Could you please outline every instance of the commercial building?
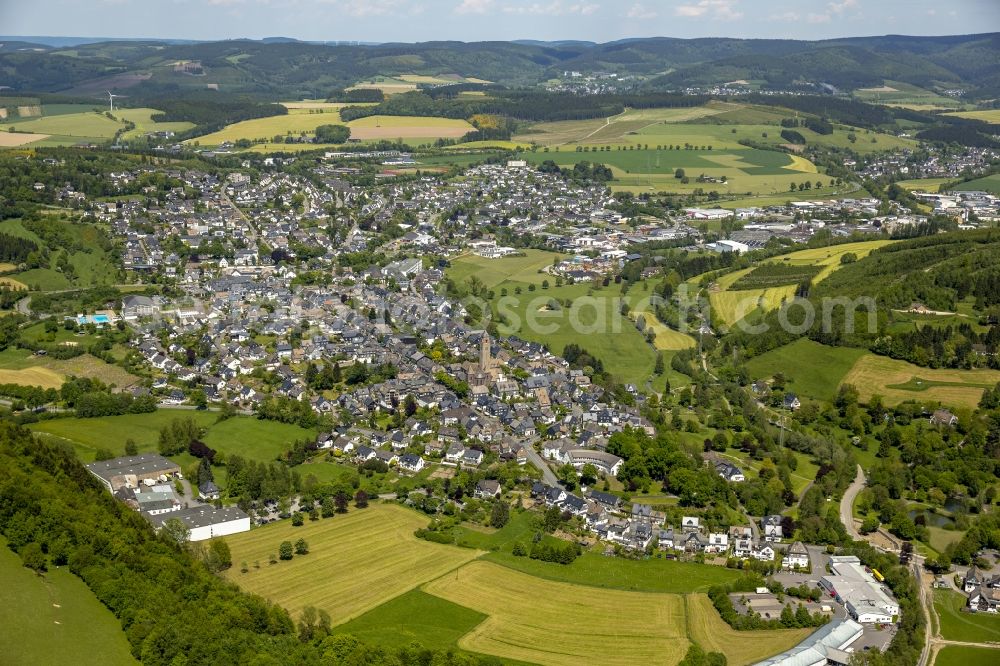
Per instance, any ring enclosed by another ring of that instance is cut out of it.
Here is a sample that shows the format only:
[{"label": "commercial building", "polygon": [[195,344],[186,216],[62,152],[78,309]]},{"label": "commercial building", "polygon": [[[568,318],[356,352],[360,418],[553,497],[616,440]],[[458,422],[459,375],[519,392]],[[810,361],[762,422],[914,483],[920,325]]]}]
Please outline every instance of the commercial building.
[{"label": "commercial building", "polygon": [[113,493],[123,487],[138,488],[141,483],[152,485],[158,481],[165,481],[181,472],[180,465],[162,456],[155,454],[134,455],[96,462],[88,464],[86,468],[104,484],[106,488]]},{"label": "commercial building", "polygon": [[755,664],[755,666],[824,666],[831,665],[840,666],[849,664],[853,655],[845,650],[863,634],[863,627],[857,622],[846,618],[833,621],[816,631],[800,644],[785,652]]},{"label": "commercial building", "polygon": [[832,556],[830,567],[833,575],[822,576],[819,584],[835,598],[844,605],[851,617],[863,624],[877,623],[886,624],[894,622],[900,611],[898,603],[883,585],[876,580],[872,573],[866,570],[855,556]]},{"label": "commercial building", "polygon": [[182,509],[178,511],[156,515],[146,516],[158,530],[166,520],[178,519],[187,526],[190,531],[189,537],[190,541],[200,541],[250,530],[250,517],[238,507],[228,507],[217,509],[211,506],[206,505]]}]

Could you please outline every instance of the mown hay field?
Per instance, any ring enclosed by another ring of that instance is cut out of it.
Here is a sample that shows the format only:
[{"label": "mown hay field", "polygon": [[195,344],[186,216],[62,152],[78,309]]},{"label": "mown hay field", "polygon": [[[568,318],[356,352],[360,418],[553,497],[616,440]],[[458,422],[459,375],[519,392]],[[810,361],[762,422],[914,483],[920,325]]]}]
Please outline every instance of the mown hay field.
[{"label": "mown hay field", "polygon": [[702,594],[692,594],[685,597],[686,617],[689,637],[708,652],[720,652],[726,655],[728,663],[732,666],[751,664],[789,649],[803,640],[811,633],[812,629],[788,629],[757,631],[737,631],[723,621],[707,596]]},{"label": "mown hay field", "polygon": [[940,402],[948,406],[976,408],[985,388],[994,386],[1000,379],[1000,371],[985,369],[960,370],[956,369],[934,369],[922,367],[904,361],[865,353],[844,377],[841,384],[852,384],[858,389],[860,400],[866,401],[876,394],[881,395],[887,405],[894,405],[907,400],[915,400],[923,402]]},{"label": "mown hay field", "polygon": [[[283,521],[226,538],[231,550],[234,564],[225,577],[250,592],[261,595],[283,606],[296,618],[306,606],[312,606],[327,611],[335,624],[345,622],[426,582],[442,575],[479,556],[482,552],[418,540],[413,533],[427,524],[427,518],[395,504],[374,504],[365,509],[351,509],[349,513],[293,527],[290,521]],[[294,542],[301,538],[306,539],[310,553],[269,565],[270,555],[277,554],[280,543],[287,540]],[[242,562],[248,562],[249,571],[245,574],[240,571]]]},{"label": "mown hay field", "polygon": [[486,620],[459,640],[459,646],[467,650],[550,666],[571,666],[596,660],[603,664],[627,666],[638,663],[678,664],[687,649],[683,597],[676,595],[613,591],[545,580],[482,561],[475,561],[432,581],[422,588],[428,593],[488,615]]}]

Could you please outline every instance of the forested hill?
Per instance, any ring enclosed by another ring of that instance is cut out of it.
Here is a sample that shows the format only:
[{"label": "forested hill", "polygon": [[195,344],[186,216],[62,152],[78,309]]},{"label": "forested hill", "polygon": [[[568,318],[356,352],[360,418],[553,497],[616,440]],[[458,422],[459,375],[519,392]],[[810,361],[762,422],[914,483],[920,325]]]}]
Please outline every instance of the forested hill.
[{"label": "forested hill", "polygon": [[145,519],[116,500],[82,467],[69,446],[36,440],[29,431],[0,420],[0,532],[27,566],[43,574],[48,567],[67,565],[119,619],[134,654],[145,666],[240,664],[263,666],[296,665],[382,664],[404,666],[433,663],[445,666],[482,666],[499,663],[495,659],[435,652],[416,647],[394,650],[365,645],[348,635],[330,636],[329,617],[314,624],[295,623],[284,609],[245,592],[211,573],[205,562],[212,562],[213,551],[183,549],[165,536],[157,536]]},{"label": "forested hill", "polygon": [[[508,86],[532,86],[570,70],[589,73],[604,72],[639,75],[636,85],[659,91],[687,85],[714,85],[742,79],[762,81],[765,88],[783,88],[801,83],[829,83],[845,89],[881,84],[887,79],[928,87],[961,87],[973,96],[988,97],[1000,93],[1000,73],[992,64],[1000,60],[1000,34],[946,37],[864,37],[813,42],[793,40],[695,39],[649,38],[594,44],[586,42],[429,42],[413,44],[354,45],[313,44],[291,40],[265,41],[236,40],[185,44],[118,41],[79,45],[69,51],[16,42],[0,50],[0,72],[5,73],[3,83],[16,91],[51,92],[133,87],[148,94],[186,88],[204,89],[206,81],[219,85],[220,90],[278,96],[318,96],[372,77],[414,74],[482,79]],[[174,68],[173,63],[199,61],[201,69]]]},{"label": "forested hill", "polygon": [[[769,335],[757,335],[735,330],[723,338],[725,349],[736,348],[753,357],[804,336],[825,344],[868,348],[873,352],[926,366],[962,368],[983,365],[1000,368],[1000,231],[993,229],[936,234],[887,245],[856,262],[843,265],[819,283],[799,285],[798,292],[808,297],[816,316],[804,332],[790,332],[776,310],[764,316]],[[917,327],[893,325],[907,310],[924,308],[939,313]],[[856,306],[851,326],[845,320],[844,300],[860,303],[864,297],[875,304],[876,326],[870,331],[867,305]],[[793,305],[785,314],[794,327],[804,323],[804,309]],[[841,304],[831,309],[831,325],[825,326],[821,314],[827,299],[838,299]]]}]

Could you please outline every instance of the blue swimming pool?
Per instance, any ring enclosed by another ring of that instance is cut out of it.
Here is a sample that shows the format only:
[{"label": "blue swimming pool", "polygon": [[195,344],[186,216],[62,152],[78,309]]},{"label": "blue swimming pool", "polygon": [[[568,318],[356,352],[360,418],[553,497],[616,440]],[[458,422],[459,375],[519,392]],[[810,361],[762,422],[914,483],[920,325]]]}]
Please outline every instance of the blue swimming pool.
[{"label": "blue swimming pool", "polygon": [[96,314],[94,315],[77,315],[76,320],[78,325],[93,324],[108,324],[111,320],[109,316],[105,314]]}]

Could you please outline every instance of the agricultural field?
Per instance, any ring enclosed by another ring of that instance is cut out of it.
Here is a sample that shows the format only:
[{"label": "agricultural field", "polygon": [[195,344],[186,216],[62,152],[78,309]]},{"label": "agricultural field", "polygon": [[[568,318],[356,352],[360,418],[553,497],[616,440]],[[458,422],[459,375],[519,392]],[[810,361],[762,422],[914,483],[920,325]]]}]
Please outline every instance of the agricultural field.
[{"label": "agricultural field", "polygon": [[944,96],[914,85],[901,82],[886,80],[882,86],[854,90],[853,94],[856,99],[866,102],[908,108],[915,110],[950,109],[961,108],[963,103],[952,98]]},{"label": "agricultural field", "polygon": [[[71,418],[42,421],[31,426],[35,432],[45,433],[73,443],[83,462],[91,462],[95,451],[100,448],[108,449],[116,455],[124,455],[124,442],[130,438],[135,441],[140,452],[156,451],[160,429],[175,419],[191,418],[206,431],[202,439],[207,445],[227,455],[236,454],[262,462],[273,461],[296,440],[315,437],[315,432],[292,425],[240,415],[217,423],[218,413],[206,411],[160,409],[152,413],[81,419]],[[177,458],[182,465],[190,461],[186,453]]]},{"label": "agricultural field", "polygon": [[949,113],[944,115],[956,116],[969,119],[980,120],[992,124],[1000,124],[1000,109],[991,109],[987,110],[968,111]]},{"label": "agricultural field", "polygon": [[1000,648],[994,648],[950,645],[944,645],[937,654],[933,664],[937,666],[995,666],[1000,660]]},{"label": "agricultural field", "polygon": [[0,122],[0,132],[7,133],[12,127],[17,132],[22,132],[45,136],[39,137],[38,144],[43,145],[70,145],[82,142],[104,142],[112,138],[118,130],[122,128],[122,123],[109,118],[102,112],[87,111],[75,113],[52,115],[46,115],[4,123]]},{"label": "agricultural field", "polygon": [[960,593],[950,590],[934,590],[934,606],[939,620],[941,637],[947,640],[967,642],[1000,642],[1000,618],[994,615],[969,613],[963,611],[966,601],[966,596]]},{"label": "agricultural field", "polygon": [[811,633],[811,629],[788,629],[757,631],[737,631],[723,621],[706,595],[702,594],[691,594],[685,596],[686,612],[689,638],[697,643],[707,651],[720,652],[726,655],[728,663],[734,666],[741,664],[752,664],[789,649],[803,640]]},{"label": "agricultural field", "polygon": [[126,139],[138,138],[148,133],[169,131],[177,133],[193,128],[195,124],[188,122],[156,122],[152,119],[152,115],[161,112],[155,109],[147,108],[136,108],[132,109],[116,109],[114,114],[118,119],[135,123],[135,129],[125,133],[122,137]]},{"label": "agricultural field", "polygon": [[923,191],[935,193],[939,192],[942,185],[949,182],[954,179],[944,178],[922,178],[920,179],[915,179],[899,181],[895,182],[898,186],[911,191]]},{"label": "agricultural field", "polygon": [[378,115],[361,118],[347,123],[351,130],[351,138],[363,141],[370,140],[392,140],[401,138],[404,142],[418,140],[430,141],[440,138],[459,138],[474,130],[473,126],[463,120],[445,118],[410,116],[384,116]]},{"label": "agricultural field", "polygon": [[[272,141],[276,136],[290,136],[311,135],[319,125],[342,123],[338,110],[347,104],[326,104],[319,108],[297,106],[289,109],[289,114],[248,120],[231,124],[216,132],[190,139],[185,143],[203,146],[215,146],[225,143],[234,143],[240,139]],[[289,144],[288,149],[301,145],[305,145],[309,149],[317,149],[314,144]]]},{"label": "agricultural field", "polygon": [[[395,504],[374,504],[365,510],[352,509],[349,513],[295,527],[287,520],[227,538],[235,566],[226,573],[227,578],[249,592],[261,595],[285,607],[295,618],[307,605],[328,611],[335,625],[348,621],[428,581],[439,577],[480,555],[480,551],[458,548],[417,539],[412,532],[427,525],[428,518]],[[309,546],[309,554],[269,565],[270,555],[276,554],[281,541],[304,538]],[[248,563],[248,573],[240,573],[241,562]]]},{"label": "agricultural field", "polygon": [[1000,371],[985,369],[960,370],[954,369],[933,369],[917,366],[904,361],[867,353],[861,357],[844,377],[841,383],[854,385],[858,389],[860,400],[866,401],[876,394],[881,395],[887,405],[891,406],[907,400],[915,400],[923,402],[939,402],[950,406],[976,408],[985,388],[992,388],[1000,379]]},{"label": "agricultural field", "polygon": [[0,369],[0,384],[16,384],[28,386],[37,386],[43,388],[59,388],[64,382],[66,378],[62,375],[47,368],[39,367],[19,369]]},{"label": "agricultural field", "polygon": [[827,401],[832,401],[842,380],[864,354],[864,350],[845,347],[831,347],[803,338],[749,360],[746,365],[751,377],[755,379],[766,379],[780,373],[787,379],[786,390],[801,396]]},{"label": "agricultural field", "polygon": [[[440,577],[424,586],[425,592],[490,616],[459,641],[459,646],[467,650],[546,665],[574,665],[600,654],[602,663],[628,665],[640,662],[675,664],[683,657],[688,644],[684,628],[685,610],[682,596],[610,591],[543,580],[486,562],[473,562]],[[642,621],[620,621],[609,623],[608,608],[613,608],[617,617]]]},{"label": "agricultural field", "polygon": [[993,174],[991,175],[961,183],[951,188],[952,190],[965,191],[986,191],[1000,196],[1000,174]]},{"label": "agricultural field", "polygon": [[[719,277],[709,291],[709,298],[713,313],[725,324],[730,326],[754,312],[767,312],[780,306],[783,300],[793,298],[796,287],[795,282],[783,285],[739,290],[734,288],[748,277],[754,269],[750,268],[733,272]],[[814,283],[823,280],[840,267],[841,256],[851,252],[861,259],[890,241],[877,240],[837,245],[825,248],[814,248],[798,251],[768,259],[765,263],[804,267],[820,267],[813,279]]]},{"label": "agricultural field", "polygon": [[[85,354],[66,360],[34,355],[30,350],[11,348],[0,352],[0,383],[11,383],[42,386],[44,388],[59,388],[68,375],[98,379],[105,383],[124,388],[133,385],[139,379],[117,366],[110,364],[89,354]],[[80,336],[80,344],[88,344],[87,339],[91,336]]]},{"label": "agricultural field", "polygon": [[77,578],[66,568],[52,568],[41,577],[23,566],[19,557],[7,548],[6,540],[0,539],[0,624],[3,628],[2,661],[7,666],[34,666],[40,664],[65,663],[67,655],[72,655],[72,663],[84,666],[131,666],[139,664],[131,655],[129,645],[117,619],[93,594],[83,581]]},{"label": "agricultural field", "polygon": [[653,559],[641,561],[605,556],[595,551],[586,551],[572,563],[567,565],[546,562],[511,555],[509,547],[505,546],[501,550],[488,552],[482,559],[543,579],[592,587],[631,592],[648,592],[682,594],[707,591],[713,585],[730,582],[739,577],[739,571],[716,566],[662,559]]},{"label": "agricultural field", "polygon": [[402,648],[416,642],[429,649],[444,650],[456,648],[460,638],[472,630],[487,618],[486,614],[475,611],[426,593],[419,589],[412,589],[335,628],[334,634],[349,634],[367,643],[388,648]]}]

